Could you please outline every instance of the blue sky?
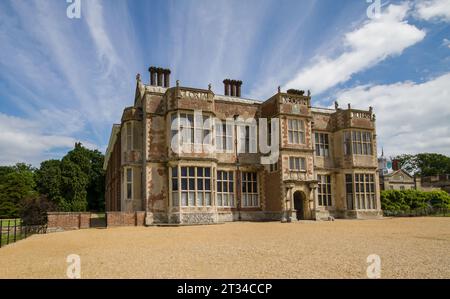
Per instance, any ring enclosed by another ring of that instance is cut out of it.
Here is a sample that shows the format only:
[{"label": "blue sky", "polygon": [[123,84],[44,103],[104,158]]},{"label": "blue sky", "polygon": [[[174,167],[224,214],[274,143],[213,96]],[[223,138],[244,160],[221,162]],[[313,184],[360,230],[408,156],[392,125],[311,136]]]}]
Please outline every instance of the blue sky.
[{"label": "blue sky", "polygon": [[229,1],[183,0],[165,1],[81,0],[81,19],[69,19],[66,14],[68,3],[64,0],[2,0],[0,8],[0,164],[12,164],[20,161],[38,165],[42,160],[61,157],[77,140],[90,147],[105,150],[113,123],[119,122],[123,108],[133,104],[136,74],[141,73],[144,81],[148,82],[148,66],[153,65],[172,69],[172,85],[177,78],[183,86],[206,88],[210,82],[215,93],[223,93],[222,80],[228,78],[244,80],[243,97],[264,100],[275,93],[279,84],[283,88],[312,89],[314,106],[331,106],[336,99],[342,106],[351,103],[358,108],[373,106],[377,115],[378,148],[384,147],[386,154],[429,152],[450,153],[450,0],[406,1],[384,1],[381,13],[377,18],[369,18],[366,12],[369,5],[365,0],[268,1],[262,0]]}]

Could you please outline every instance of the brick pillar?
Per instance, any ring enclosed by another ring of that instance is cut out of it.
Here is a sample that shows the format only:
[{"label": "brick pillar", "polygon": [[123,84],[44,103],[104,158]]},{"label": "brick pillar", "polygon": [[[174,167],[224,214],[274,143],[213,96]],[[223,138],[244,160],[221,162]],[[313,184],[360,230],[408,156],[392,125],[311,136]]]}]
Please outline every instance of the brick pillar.
[{"label": "brick pillar", "polygon": [[234,96],[232,97],[236,96],[236,82],[235,80],[231,80],[231,96]]},{"label": "brick pillar", "polygon": [[165,69],[167,70],[164,70],[164,87],[169,88],[170,86],[170,77],[171,71],[169,69]]},{"label": "brick pillar", "polygon": [[153,86],[157,85],[156,84],[156,69],[155,67],[151,67],[149,68],[150,76],[150,84]]},{"label": "brick pillar", "polygon": [[236,95],[237,97],[241,97],[241,89],[242,81],[237,81],[236,84]]},{"label": "brick pillar", "polygon": [[230,94],[229,87],[230,89],[230,83],[228,79],[226,79],[223,81],[224,85],[224,92],[225,96],[229,96]]}]

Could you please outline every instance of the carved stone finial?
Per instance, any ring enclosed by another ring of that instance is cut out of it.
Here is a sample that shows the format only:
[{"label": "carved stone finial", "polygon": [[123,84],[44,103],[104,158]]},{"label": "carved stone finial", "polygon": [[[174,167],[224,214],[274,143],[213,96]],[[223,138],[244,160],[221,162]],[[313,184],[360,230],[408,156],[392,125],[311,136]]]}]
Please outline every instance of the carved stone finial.
[{"label": "carved stone finial", "polygon": [[369,111],[372,115],[373,111],[373,107],[371,105],[369,108]]},{"label": "carved stone finial", "polygon": [[376,118],[376,115],[374,113],[372,118],[375,122]]},{"label": "carved stone finial", "polygon": [[348,103],[348,109],[351,109],[351,105],[352,104]]},{"label": "carved stone finial", "polygon": [[339,108],[339,103],[336,101],[334,102],[335,110],[338,110]]},{"label": "carved stone finial", "polygon": [[278,86],[278,93],[281,93],[281,86]]},{"label": "carved stone finial", "polygon": [[310,97],[311,95],[311,91],[309,89],[307,92],[307,96]]},{"label": "carved stone finial", "polygon": [[212,84],[210,82],[208,85],[208,89],[210,92],[212,88]]},{"label": "carved stone finial", "polygon": [[176,80],[176,87],[179,87],[179,80]]},{"label": "carved stone finial", "polygon": [[141,76],[138,72],[136,76],[136,81],[141,82]]}]

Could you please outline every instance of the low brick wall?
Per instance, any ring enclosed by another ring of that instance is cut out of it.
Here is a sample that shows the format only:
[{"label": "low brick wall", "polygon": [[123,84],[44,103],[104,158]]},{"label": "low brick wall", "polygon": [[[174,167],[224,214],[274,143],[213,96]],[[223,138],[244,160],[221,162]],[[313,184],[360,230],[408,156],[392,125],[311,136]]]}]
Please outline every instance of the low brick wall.
[{"label": "low brick wall", "polygon": [[139,211],[137,212],[106,212],[106,221],[107,227],[128,226],[144,226],[145,224],[145,212],[143,211]]},{"label": "low brick wall", "polygon": [[64,231],[69,230],[85,229],[90,227],[90,223],[91,213],[87,212],[50,212],[46,214],[48,218],[47,229],[48,232]]}]

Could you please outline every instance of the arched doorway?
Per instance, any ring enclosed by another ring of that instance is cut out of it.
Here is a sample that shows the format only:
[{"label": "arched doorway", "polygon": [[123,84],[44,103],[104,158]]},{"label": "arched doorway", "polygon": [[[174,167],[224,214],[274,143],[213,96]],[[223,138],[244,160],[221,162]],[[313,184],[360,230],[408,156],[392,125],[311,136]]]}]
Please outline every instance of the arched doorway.
[{"label": "arched doorway", "polygon": [[305,212],[304,201],[306,197],[304,193],[300,191],[296,191],[294,194],[294,208],[296,211],[297,220],[304,220],[305,218]]}]

